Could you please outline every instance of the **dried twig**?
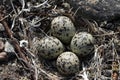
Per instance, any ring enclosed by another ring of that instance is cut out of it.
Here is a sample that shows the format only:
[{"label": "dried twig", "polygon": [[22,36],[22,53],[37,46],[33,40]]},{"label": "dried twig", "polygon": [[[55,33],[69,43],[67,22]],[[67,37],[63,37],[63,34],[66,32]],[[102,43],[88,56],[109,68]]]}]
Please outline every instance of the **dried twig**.
[{"label": "dried twig", "polygon": [[13,4],[13,2],[14,1],[10,0],[10,2],[12,6],[13,10],[15,13],[16,15],[17,13]]},{"label": "dried twig", "polygon": [[[15,23],[15,21],[19,15],[23,12],[25,6],[25,2],[26,1],[22,0],[22,8],[20,12],[18,14],[16,13],[16,15],[13,20],[12,26],[11,27],[11,31],[14,27]],[[15,10],[13,11],[17,12]],[[12,2],[11,3],[13,6]],[[14,7],[13,8],[14,10]]]},{"label": "dried twig", "polygon": [[79,6],[75,12],[74,12],[73,16],[75,17],[75,16],[80,8]]},{"label": "dried twig", "polygon": [[[28,68],[31,70],[32,66],[31,68],[31,64],[27,63],[29,62],[27,58],[25,56],[21,50],[21,49],[18,42],[13,36],[12,32],[9,28],[9,27],[6,22],[5,20],[1,21],[1,22],[3,25],[9,37],[13,40],[13,44],[18,54],[15,54],[19,56],[19,58],[20,58],[25,62],[21,64],[23,64]],[[3,18],[1,12],[0,15],[0,19],[2,19]],[[31,75],[33,78],[34,79],[33,75]],[[19,60],[19,59],[18,58],[18,60]]]},{"label": "dried twig", "polygon": [[0,18],[0,22],[4,20],[8,17],[13,13],[13,9],[8,15],[1,19]]},{"label": "dried twig", "polygon": [[[15,43],[14,45],[18,52],[20,57],[21,57],[26,60],[27,60],[23,54],[22,53],[20,49],[19,43],[17,41],[13,36],[12,32],[9,28],[9,27],[5,21],[4,19],[3,21],[0,22],[3,24],[3,25],[8,35]],[[0,19],[2,19],[3,18],[1,12],[0,15]]]},{"label": "dried twig", "polygon": [[93,35],[96,36],[107,36],[119,34],[120,32],[110,33],[112,32],[109,33],[97,35]]}]

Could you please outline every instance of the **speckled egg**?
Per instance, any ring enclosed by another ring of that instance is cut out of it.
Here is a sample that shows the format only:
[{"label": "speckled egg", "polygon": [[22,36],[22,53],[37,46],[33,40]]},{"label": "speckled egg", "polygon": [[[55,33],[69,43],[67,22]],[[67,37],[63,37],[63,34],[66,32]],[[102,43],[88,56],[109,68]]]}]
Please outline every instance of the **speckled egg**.
[{"label": "speckled egg", "polygon": [[79,60],[77,56],[72,52],[63,52],[57,59],[57,63],[56,63],[58,71],[62,74],[69,75],[74,74],[79,71]]},{"label": "speckled egg", "polygon": [[75,29],[74,25],[70,18],[69,18],[65,16],[60,16],[56,17],[52,20],[51,25],[51,27],[52,35],[60,39],[62,42],[67,44],[70,43],[71,40],[74,35],[76,30]]},{"label": "speckled egg", "polygon": [[76,34],[75,34],[71,41],[70,48],[71,46],[71,50],[79,56],[84,56],[89,54],[93,52],[90,52],[94,50],[94,39],[92,35],[86,32],[80,32]]},{"label": "speckled egg", "polygon": [[56,38],[51,36],[47,37],[49,36],[42,38],[39,42],[37,47],[38,53],[39,56],[40,54],[43,58],[48,59],[54,59],[58,57],[64,50],[64,48],[63,44],[60,42],[61,41]]}]

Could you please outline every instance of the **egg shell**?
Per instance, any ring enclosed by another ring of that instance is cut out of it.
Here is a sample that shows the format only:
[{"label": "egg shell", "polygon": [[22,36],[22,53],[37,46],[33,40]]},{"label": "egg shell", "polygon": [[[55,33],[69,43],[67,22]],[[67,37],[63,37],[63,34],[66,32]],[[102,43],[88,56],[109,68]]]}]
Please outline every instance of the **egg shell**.
[{"label": "egg shell", "polygon": [[57,17],[56,17],[52,20],[51,25],[51,27],[52,35],[60,39],[62,42],[67,44],[70,43],[71,40],[74,35],[76,30],[74,25],[70,18],[69,18],[65,16],[59,16]]},{"label": "egg shell", "polygon": [[79,70],[79,62],[80,62],[77,56],[72,52],[63,52],[57,59],[57,63],[56,61],[58,71],[62,74],[69,75],[77,73]]},{"label": "egg shell", "polygon": [[41,55],[43,58],[48,59],[52,59],[56,58],[64,51],[64,47],[62,43],[60,42],[61,41],[56,38],[51,36],[48,36],[43,38],[39,41],[37,49],[38,51],[38,55]]},{"label": "egg shell", "polygon": [[72,39],[71,42],[70,46],[72,51],[78,55],[79,56],[84,56],[90,54],[92,50],[93,52],[94,48],[94,39],[92,35],[86,32],[78,32],[80,33],[76,33]]}]

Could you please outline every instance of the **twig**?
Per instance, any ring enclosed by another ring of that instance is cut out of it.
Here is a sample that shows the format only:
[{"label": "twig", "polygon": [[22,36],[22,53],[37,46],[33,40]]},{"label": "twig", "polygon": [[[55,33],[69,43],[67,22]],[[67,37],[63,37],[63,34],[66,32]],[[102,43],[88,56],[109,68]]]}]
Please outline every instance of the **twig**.
[{"label": "twig", "polygon": [[109,33],[98,35],[93,35],[96,36],[107,36],[119,34],[120,32],[115,32],[117,33]]},{"label": "twig", "polygon": [[37,69],[35,61],[32,59],[33,66],[35,71],[34,74],[34,76],[35,80],[38,80],[38,69]]},{"label": "twig", "polygon": [[101,76],[101,65],[103,58],[104,57],[100,55],[102,55],[101,51],[102,53],[101,49],[105,46],[102,45],[100,46],[99,47],[95,49],[95,54],[94,58],[95,64],[97,68],[95,69],[97,69],[95,77],[96,80],[100,78]]},{"label": "twig", "polygon": [[27,9],[23,8],[22,11],[25,11],[26,13],[26,11],[30,12],[31,8],[39,8],[44,5],[47,4],[48,4],[48,0],[46,0],[46,1],[36,6],[29,6]]},{"label": "twig", "polygon": [[22,0],[22,8],[20,12],[19,11],[18,16],[22,13],[24,8],[25,8],[25,2],[26,1]]},{"label": "twig", "polygon": [[47,0],[41,4],[37,5],[38,6],[34,6],[32,7],[38,8],[46,4],[47,4],[48,0]]},{"label": "twig", "polygon": [[75,16],[80,8],[80,6],[79,6],[73,15],[74,16]]},{"label": "twig", "polygon": [[[22,64],[24,64],[26,68],[27,67],[31,72],[31,68],[33,68],[29,62],[28,64],[29,61],[25,56],[22,51],[17,40],[13,37],[12,31],[10,30],[8,25],[7,24],[5,20],[1,21],[1,22],[3,25],[9,37],[13,40],[13,44],[18,54],[16,54],[18,59],[18,60],[20,59],[25,62],[20,64],[24,65]],[[2,19],[3,18],[1,12],[0,15],[0,19]],[[33,75],[30,76],[35,80],[35,77],[34,79]],[[18,58],[18,57],[19,57],[20,58]]]},{"label": "twig", "polygon": [[17,14],[16,12],[16,15],[13,20],[12,26],[11,27],[11,31],[14,27],[16,18],[23,12],[25,6],[25,2],[26,1],[22,0],[22,8],[20,12]]},{"label": "twig", "polygon": [[[27,60],[23,53],[21,52],[19,44],[17,40],[13,37],[13,33],[12,32],[9,28],[6,22],[5,21],[4,19],[3,21],[0,22],[3,24],[3,25],[9,37],[13,40],[14,44],[14,45],[16,49],[19,54],[18,53],[19,57],[20,57],[24,59],[24,61],[25,59],[27,63]],[[0,19],[2,19],[3,18],[1,12],[0,15]]]},{"label": "twig", "polygon": [[10,0],[10,2],[15,13],[16,15],[17,13],[13,4],[12,0]]},{"label": "twig", "polygon": [[50,74],[45,71],[41,68],[39,68],[39,71],[43,74],[44,74],[49,77],[50,80],[61,80],[62,77],[59,77],[53,74]]},{"label": "twig", "polygon": [[11,28],[11,30],[14,28],[16,17],[14,17]]},{"label": "twig", "polygon": [[1,19],[0,18],[0,22],[7,18],[8,17],[13,13],[13,9],[8,15]]},{"label": "twig", "polygon": [[[13,37],[12,33],[7,24],[4,20],[1,21],[1,22],[3,25],[5,29],[8,34],[9,37],[12,38],[13,38]],[[2,14],[0,12],[0,19],[3,19]]]}]

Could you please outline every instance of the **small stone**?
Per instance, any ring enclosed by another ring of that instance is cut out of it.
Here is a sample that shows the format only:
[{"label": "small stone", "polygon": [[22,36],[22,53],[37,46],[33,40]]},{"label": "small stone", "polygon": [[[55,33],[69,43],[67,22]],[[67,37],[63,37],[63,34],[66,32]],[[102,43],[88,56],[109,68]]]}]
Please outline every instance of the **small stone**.
[{"label": "small stone", "polygon": [[5,52],[1,52],[0,55],[0,61],[5,61],[9,58],[7,58],[7,53]]},{"label": "small stone", "polygon": [[5,43],[5,47],[4,51],[7,52],[15,52],[14,48],[7,40]]},{"label": "small stone", "polygon": [[28,47],[28,41],[26,40],[21,40],[20,43],[20,47]]},{"label": "small stone", "polygon": [[5,45],[2,39],[0,39],[0,52],[4,49]]},{"label": "small stone", "polygon": [[0,23],[0,31],[5,31],[5,30],[4,26]]},{"label": "small stone", "polygon": [[64,8],[70,9],[70,4],[68,3],[63,3],[61,4],[65,7]]},{"label": "small stone", "polygon": [[16,66],[16,63],[13,63],[12,65],[13,67]]}]

